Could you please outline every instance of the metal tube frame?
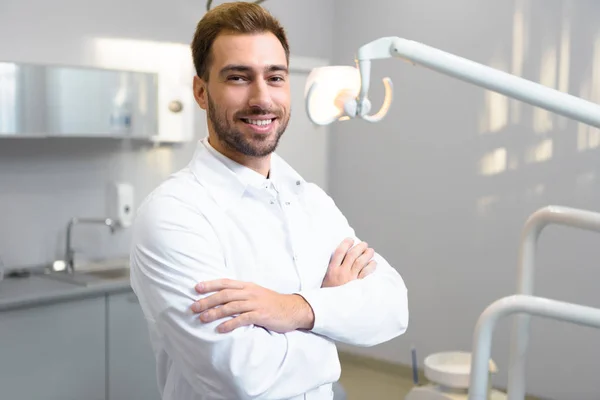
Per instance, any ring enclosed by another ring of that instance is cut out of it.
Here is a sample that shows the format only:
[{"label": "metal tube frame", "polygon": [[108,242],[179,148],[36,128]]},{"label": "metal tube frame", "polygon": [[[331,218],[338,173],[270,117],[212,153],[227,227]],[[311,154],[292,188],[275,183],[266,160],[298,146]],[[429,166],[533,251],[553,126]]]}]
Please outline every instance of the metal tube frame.
[{"label": "metal tube frame", "polygon": [[[590,231],[600,232],[600,213],[559,206],[549,206],[540,209],[533,213],[526,222],[523,232],[519,252],[519,258],[517,290],[517,294],[526,295],[533,295],[535,262],[537,243],[542,230],[549,225],[553,224],[577,228]],[[525,398],[525,365],[526,353],[529,337],[530,321],[531,317],[527,315],[516,315],[511,336],[511,342],[508,375],[508,385],[507,390],[508,400],[521,400]]]},{"label": "metal tube frame", "polygon": [[528,295],[513,295],[499,299],[486,308],[478,320],[475,331],[473,346],[472,361],[468,400],[488,400],[489,359],[490,359],[492,337],[496,324],[502,317],[518,313],[522,313],[559,320],[590,327],[600,328],[600,309],[581,305]]}]

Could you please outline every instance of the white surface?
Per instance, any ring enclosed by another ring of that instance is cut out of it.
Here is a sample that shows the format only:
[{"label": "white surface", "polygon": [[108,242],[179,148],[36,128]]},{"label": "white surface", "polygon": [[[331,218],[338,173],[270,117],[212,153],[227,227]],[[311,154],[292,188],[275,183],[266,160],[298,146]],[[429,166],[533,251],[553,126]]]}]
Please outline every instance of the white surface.
[{"label": "white surface", "polygon": [[[469,387],[472,353],[456,351],[456,352],[449,351],[447,352],[437,353],[427,356],[424,362],[424,372],[427,379],[434,383],[440,384],[452,388],[456,388],[465,389]],[[497,368],[494,362],[490,359],[489,366],[489,371],[493,373],[497,372]]]}]

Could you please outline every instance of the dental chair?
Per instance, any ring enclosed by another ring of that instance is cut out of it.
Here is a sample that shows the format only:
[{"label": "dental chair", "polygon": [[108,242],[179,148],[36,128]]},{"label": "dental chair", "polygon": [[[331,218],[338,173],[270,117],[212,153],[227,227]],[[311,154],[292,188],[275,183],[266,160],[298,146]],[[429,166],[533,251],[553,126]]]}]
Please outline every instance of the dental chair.
[{"label": "dental chair", "polygon": [[[519,252],[518,289],[516,294],[500,298],[488,306],[478,318],[474,333],[472,353],[458,352],[447,352],[430,355],[425,359],[425,375],[431,383],[413,388],[403,400],[504,400],[509,399],[526,400],[525,371],[526,352],[529,339],[530,319],[534,316],[600,329],[600,308],[597,308],[540,297],[533,295],[535,261],[537,242],[542,230],[549,225],[560,225],[600,233],[600,213],[560,206],[547,206],[536,211],[528,219],[523,230]],[[499,319],[515,315],[515,319],[511,339],[507,393],[500,392],[492,387],[492,375],[498,369],[491,359],[492,336]],[[575,394],[572,399],[578,398]]]}]

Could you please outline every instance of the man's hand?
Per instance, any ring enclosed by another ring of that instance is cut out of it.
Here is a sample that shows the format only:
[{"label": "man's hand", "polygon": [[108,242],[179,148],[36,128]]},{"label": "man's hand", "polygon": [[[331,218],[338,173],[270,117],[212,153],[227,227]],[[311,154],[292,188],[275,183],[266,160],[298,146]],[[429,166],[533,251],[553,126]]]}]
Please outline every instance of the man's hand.
[{"label": "man's hand", "polygon": [[334,287],[343,285],[351,281],[364,278],[375,270],[376,266],[376,261],[372,259],[374,255],[374,250],[368,247],[367,242],[362,242],[353,247],[354,241],[352,238],[346,238],[335,251],[332,257],[321,287]]},{"label": "man's hand", "polygon": [[312,309],[302,296],[294,294],[290,295],[284,295],[252,283],[226,279],[202,282],[196,286],[196,291],[201,294],[215,292],[215,293],[195,302],[192,306],[193,312],[200,313],[200,320],[206,323],[232,316],[236,316],[219,325],[217,329],[222,333],[230,332],[239,327],[253,324],[275,332],[284,333],[300,329],[312,329],[314,322],[314,314]]}]

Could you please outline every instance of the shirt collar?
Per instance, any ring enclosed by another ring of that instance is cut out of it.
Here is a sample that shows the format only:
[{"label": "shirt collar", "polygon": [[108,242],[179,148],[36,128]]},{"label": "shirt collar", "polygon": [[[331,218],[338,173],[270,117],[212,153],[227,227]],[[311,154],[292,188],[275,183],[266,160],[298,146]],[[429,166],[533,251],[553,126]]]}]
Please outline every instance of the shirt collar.
[{"label": "shirt collar", "polygon": [[295,170],[276,153],[271,154],[271,167],[268,179],[257,172],[234,161],[219,152],[211,146],[207,137],[198,142],[197,148],[190,164],[190,168],[195,177],[208,191],[221,207],[228,209],[241,199],[249,188],[258,188],[272,183],[277,191],[286,190],[298,194],[305,189],[306,181]]}]

